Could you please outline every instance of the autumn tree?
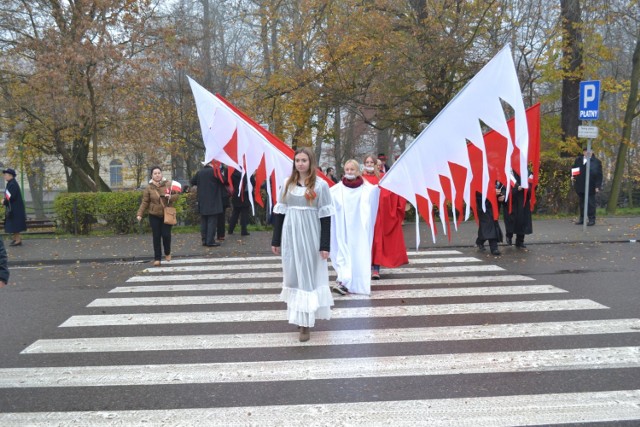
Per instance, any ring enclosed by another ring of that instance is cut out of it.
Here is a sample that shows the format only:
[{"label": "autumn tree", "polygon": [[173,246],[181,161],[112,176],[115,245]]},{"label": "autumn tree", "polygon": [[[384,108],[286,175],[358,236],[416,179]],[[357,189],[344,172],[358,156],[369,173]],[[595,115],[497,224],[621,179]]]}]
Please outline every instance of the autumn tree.
[{"label": "autumn tree", "polygon": [[[144,54],[146,48],[157,39],[146,34],[155,6],[150,1],[132,2],[124,0],[97,0],[62,2],[58,0],[9,0],[4,3],[5,13],[0,21],[0,30],[4,36],[0,46],[2,58],[0,74],[5,109],[13,111],[12,117],[26,126],[26,131],[40,136],[32,143],[45,155],[59,157],[67,172],[69,191],[91,191],[110,190],[99,176],[99,156],[104,140],[127,135],[124,116],[130,116],[133,108],[146,97],[137,88],[145,87],[143,80],[151,77],[143,68],[150,63]],[[121,132],[114,131],[117,126]]]}]

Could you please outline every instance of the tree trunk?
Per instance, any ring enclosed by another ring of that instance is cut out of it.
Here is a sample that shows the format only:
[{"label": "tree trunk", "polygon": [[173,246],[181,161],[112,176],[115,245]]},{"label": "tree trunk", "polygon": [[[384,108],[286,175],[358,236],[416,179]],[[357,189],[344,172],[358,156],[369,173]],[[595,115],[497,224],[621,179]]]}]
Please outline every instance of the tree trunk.
[{"label": "tree trunk", "polygon": [[625,167],[627,154],[629,146],[632,142],[631,137],[632,123],[635,117],[639,114],[636,110],[638,103],[638,88],[640,76],[640,31],[637,32],[636,44],[632,58],[632,65],[628,101],[625,113],[621,137],[618,150],[617,157],[610,196],[607,207],[607,213],[615,213]]},{"label": "tree trunk", "polygon": [[333,128],[334,138],[334,145],[335,167],[337,177],[341,177],[343,173],[342,162],[342,151],[341,128],[341,110],[339,106],[336,106],[334,112],[334,124]]},{"label": "tree trunk", "polygon": [[576,140],[579,121],[579,87],[583,71],[581,19],[581,10],[579,0],[561,0],[561,10],[563,33],[563,75],[562,90],[561,123],[563,141],[569,143],[564,145],[561,153],[561,157],[571,157],[575,155],[571,142]]},{"label": "tree trunk", "polygon": [[38,159],[32,163],[29,172],[27,172],[27,179],[28,179],[32,202],[35,214],[35,219],[38,220],[46,219],[44,208],[44,187],[45,165],[42,160]]}]

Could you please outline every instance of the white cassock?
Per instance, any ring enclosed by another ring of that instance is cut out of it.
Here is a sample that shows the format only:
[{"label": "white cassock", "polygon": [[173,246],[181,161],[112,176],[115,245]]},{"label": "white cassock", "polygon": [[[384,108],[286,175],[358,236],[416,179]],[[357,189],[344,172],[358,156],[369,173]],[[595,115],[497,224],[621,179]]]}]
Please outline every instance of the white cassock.
[{"label": "white cassock", "polygon": [[346,187],[341,181],[330,189],[336,213],[331,222],[331,250],[330,255],[333,267],[337,274],[337,281],[341,283],[352,293],[369,295],[371,291],[371,263],[374,229],[378,207],[379,188],[364,180],[363,184],[356,188]]}]

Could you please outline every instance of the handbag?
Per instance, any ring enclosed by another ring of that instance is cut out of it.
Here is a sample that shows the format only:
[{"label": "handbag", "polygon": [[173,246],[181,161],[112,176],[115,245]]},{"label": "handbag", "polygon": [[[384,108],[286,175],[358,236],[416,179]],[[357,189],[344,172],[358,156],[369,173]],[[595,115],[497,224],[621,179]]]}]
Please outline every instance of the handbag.
[{"label": "handbag", "polygon": [[170,206],[166,206],[165,208],[164,206],[164,224],[171,225],[176,225],[177,223],[177,217],[176,208]]},{"label": "handbag", "polygon": [[160,202],[163,207],[164,212],[163,223],[169,225],[176,225],[177,223],[177,215],[176,208],[171,206],[165,206],[163,202],[162,201],[162,197],[156,189],[156,191],[160,199]]}]

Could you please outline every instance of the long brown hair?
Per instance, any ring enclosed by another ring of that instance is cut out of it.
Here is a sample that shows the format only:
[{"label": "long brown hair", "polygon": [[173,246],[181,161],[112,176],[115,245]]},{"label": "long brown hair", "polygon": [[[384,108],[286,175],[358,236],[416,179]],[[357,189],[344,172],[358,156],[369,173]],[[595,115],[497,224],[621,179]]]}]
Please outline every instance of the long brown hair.
[{"label": "long brown hair", "polygon": [[290,186],[295,187],[300,178],[300,174],[297,170],[295,166],[295,158],[298,154],[303,153],[307,155],[309,160],[309,173],[308,177],[304,181],[305,186],[308,193],[313,193],[315,187],[317,174],[316,174],[317,166],[315,156],[312,150],[306,147],[301,147],[296,150],[294,155],[292,172],[289,178],[288,185],[285,191],[285,195],[288,190]]}]

